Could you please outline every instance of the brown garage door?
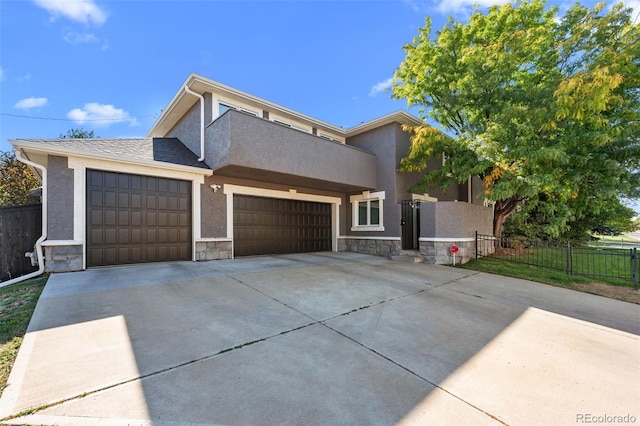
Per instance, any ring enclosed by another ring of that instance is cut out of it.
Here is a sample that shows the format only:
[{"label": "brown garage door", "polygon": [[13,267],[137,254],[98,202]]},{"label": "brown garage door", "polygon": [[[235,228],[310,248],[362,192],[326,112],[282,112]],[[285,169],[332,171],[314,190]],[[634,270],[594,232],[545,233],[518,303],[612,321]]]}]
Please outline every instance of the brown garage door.
[{"label": "brown garage door", "polygon": [[92,170],[87,170],[87,266],[98,266],[180,260],[192,260],[191,242],[192,238],[191,221],[191,182],[171,179]]},{"label": "brown garage door", "polygon": [[324,251],[331,251],[331,204],[249,196],[234,195],[234,255],[239,256]]}]

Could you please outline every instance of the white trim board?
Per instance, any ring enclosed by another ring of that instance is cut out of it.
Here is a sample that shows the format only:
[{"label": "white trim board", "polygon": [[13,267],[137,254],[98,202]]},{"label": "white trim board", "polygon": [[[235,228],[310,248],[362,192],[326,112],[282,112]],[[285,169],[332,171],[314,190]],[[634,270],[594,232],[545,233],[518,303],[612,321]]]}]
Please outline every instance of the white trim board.
[{"label": "white trim board", "polygon": [[46,247],[49,246],[51,247],[56,246],[65,246],[78,245],[82,245],[83,243],[82,241],[72,240],[45,240],[41,245]]},{"label": "white trim board", "polygon": [[475,241],[475,237],[464,237],[460,238],[452,237],[421,237],[420,236],[419,241],[426,242],[471,242]]},{"label": "white trim board", "polygon": [[340,236],[337,238],[342,239],[352,239],[373,240],[378,240],[397,241],[401,241],[401,237],[387,237],[365,236],[353,236],[347,235],[345,236]]}]

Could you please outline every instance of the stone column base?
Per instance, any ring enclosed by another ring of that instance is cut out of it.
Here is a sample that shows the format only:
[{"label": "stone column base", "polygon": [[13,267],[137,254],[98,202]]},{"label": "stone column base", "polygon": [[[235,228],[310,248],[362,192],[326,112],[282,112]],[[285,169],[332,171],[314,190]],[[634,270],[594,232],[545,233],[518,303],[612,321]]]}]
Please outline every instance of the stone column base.
[{"label": "stone column base", "polygon": [[402,250],[402,247],[400,239],[381,239],[369,238],[347,237],[338,239],[338,251],[343,251],[360,253],[386,257],[389,258],[400,254]]},{"label": "stone column base", "polygon": [[438,239],[432,240],[421,238],[419,242],[419,251],[425,262],[432,264],[453,264],[454,258],[450,251],[452,245],[458,246],[459,250],[455,257],[455,264],[462,264],[467,262],[475,257],[475,241],[473,240]]},{"label": "stone column base", "polygon": [[196,261],[214,260],[231,259],[232,257],[232,240],[220,240],[218,241],[197,241],[195,246],[196,250]]}]

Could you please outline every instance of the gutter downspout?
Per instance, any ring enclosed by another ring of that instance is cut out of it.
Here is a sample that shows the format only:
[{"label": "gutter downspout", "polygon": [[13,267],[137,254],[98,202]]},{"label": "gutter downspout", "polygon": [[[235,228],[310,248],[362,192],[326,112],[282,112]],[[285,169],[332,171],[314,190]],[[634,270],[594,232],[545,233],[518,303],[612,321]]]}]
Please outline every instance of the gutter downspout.
[{"label": "gutter downspout", "polygon": [[[47,207],[48,203],[47,178],[47,169],[43,166],[26,159],[22,155],[20,150],[16,148],[15,153],[17,159],[21,162],[38,169],[42,172],[42,235],[36,242],[34,246],[36,251],[39,269],[34,272],[0,283],[0,288],[21,282],[28,279],[38,276],[44,273],[45,269],[44,254],[43,256],[42,243],[47,239]],[[26,253],[25,256],[29,257],[30,253]]]},{"label": "gutter downspout", "polygon": [[199,163],[205,160],[204,148],[205,146],[205,105],[204,96],[200,95],[200,94],[193,91],[185,84],[183,87],[186,92],[193,95],[198,97],[200,100],[200,145],[200,156],[198,159]]}]

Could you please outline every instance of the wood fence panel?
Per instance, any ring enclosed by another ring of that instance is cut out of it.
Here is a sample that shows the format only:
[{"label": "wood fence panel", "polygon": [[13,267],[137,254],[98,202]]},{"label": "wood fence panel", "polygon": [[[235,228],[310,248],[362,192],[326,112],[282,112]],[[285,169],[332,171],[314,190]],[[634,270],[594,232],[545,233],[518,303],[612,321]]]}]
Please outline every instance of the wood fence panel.
[{"label": "wood fence panel", "polygon": [[31,259],[25,257],[25,252],[33,252],[35,243],[42,233],[42,204],[10,207],[4,207],[0,208],[0,281],[4,281],[36,271],[37,267],[31,265]]}]

